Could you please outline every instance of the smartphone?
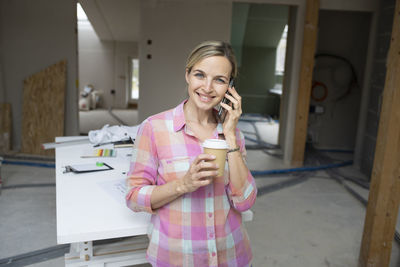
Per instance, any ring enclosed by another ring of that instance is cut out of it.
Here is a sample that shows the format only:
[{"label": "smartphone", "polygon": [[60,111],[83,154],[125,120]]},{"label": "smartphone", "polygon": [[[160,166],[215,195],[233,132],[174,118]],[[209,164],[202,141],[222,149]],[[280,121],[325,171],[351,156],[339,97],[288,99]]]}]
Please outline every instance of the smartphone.
[{"label": "smartphone", "polygon": [[[223,123],[226,115],[226,112],[224,112],[224,108],[221,106],[219,106],[218,113],[219,118],[220,118],[222,123]],[[228,88],[232,88],[234,85],[234,80],[232,77],[229,82]],[[222,100],[222,103],[228,104],[230,103],[229,98],[228,100],[225,96]],[[228,91],[226,92],[230,95],[231,95]]]}]

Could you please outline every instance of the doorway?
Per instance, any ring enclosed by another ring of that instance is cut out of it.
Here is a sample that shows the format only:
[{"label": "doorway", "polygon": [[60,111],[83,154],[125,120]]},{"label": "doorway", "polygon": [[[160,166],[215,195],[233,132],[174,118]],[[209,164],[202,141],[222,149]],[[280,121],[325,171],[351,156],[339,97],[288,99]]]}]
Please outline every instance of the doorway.
[{"label": "doorway", "polygon": [[235,86],[242,97],[243,114],[239,123],[239,127],[245,135],[247,148],[257,150],[250,153],[256,153],[261,150],[268,159],[261,161],[255,169],[267,169],[283,167],[282,154],[279,144],[279,127],[280,107],[285,71],[285,64],[288,30],[289,6],[281,5],[242,3],[233,3],[232,10],[232,19],[231,42],[237,58],[239,73]]}]

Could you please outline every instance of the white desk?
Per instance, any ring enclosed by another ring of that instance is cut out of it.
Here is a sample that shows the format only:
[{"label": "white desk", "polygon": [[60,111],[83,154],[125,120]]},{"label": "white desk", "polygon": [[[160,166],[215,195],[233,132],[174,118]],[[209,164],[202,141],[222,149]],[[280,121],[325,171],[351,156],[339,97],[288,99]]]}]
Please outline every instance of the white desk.
[{"label": "white desk", "polygon": [[[104,184],[116,182],[126,178],[126,173],[129,167],[131,149],[117,149],[117,155],[114,159],[109,157],[95,158],[80,158],[84,151],[94,148],[90,143],[56,147],[56,187],[57,221],[57,244],[64,244],[71,243],[71,252],[65,256],[66,266],[123,266],[146,263],[145,254],[148,243],[146,235],[147,229],[150,219],[150,214],[144,213],[136,213],[127,208],[123,199],[117,199],[104,189]],[[113,167],[113,170],[102,171],[82,174],[64,173],[64,166],[68,165],[89,163],[97,161],[102,161]],[[92,241],[124,237],[136,237],[129,240],[124,240],[120,242],[106,245],[93,246]],[[251,221],[254,215],[250,210],[243,213],[243,221]],[[82,137],[57,137],[56,142],[82,139]]]},{"label": "white desk", "polygon": [[[119,202],[102,188],[102,183],[116,181],[126,178],[126,172],[128,172],[130,157],[126,155],[131,153],[131,149],[117,149],[117,157],[113,158],[106,157],[100,158],[80,158],[84,150],[92,149],[92,144],[84,144],[64,146],[56,148],[56,187],[57,221],[57,244],[72,243],[70,254],[66,254],[66,266],[121,266],[145,263],[145,250],[147,246],[147,240],[145,236],[137,238],[131,242],[134,247],[128,245],[124,242],[125,251],[113,244],[115,251],[109,251],[104,247],[94,248],[91,241],[123,237],[145,235],[150,218],[150,214],[144,213],[135,213],[122,204],[123,200]],[[83,174],[63,173],[63,166],[74,164],[90,163],[94,161],[102,161],[112,166],[115,170],[87,173]],[[57,142],[75,139],[80,137],[56,138]],[[116,257],[115,249],[124,255]],[[110,265],[111,261],[116,265]],[[102,251],[96,254],[97,250]]]}]

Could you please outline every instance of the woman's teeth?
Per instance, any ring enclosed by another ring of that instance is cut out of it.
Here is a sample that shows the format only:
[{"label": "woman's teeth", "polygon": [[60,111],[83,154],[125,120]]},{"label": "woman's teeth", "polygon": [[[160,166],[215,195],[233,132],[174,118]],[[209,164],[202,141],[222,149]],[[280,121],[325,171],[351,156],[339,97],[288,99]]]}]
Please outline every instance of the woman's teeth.
[{"label": "woman's teeth", "polygon": [[208,102],[212,100],[212,97],[209,97],[199,94],[200,99],[205,102]]}]

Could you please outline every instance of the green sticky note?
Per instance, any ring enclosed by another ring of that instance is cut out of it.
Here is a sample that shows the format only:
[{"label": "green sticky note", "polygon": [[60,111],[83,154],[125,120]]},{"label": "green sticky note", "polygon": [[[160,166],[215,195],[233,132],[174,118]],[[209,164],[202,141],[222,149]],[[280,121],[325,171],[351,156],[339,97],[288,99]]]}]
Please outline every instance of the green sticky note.
[{"label": "green sticky note", "polygon": [[96,166],[101,167],[104,165],[102,162],[98,162],[97,161]]}]

